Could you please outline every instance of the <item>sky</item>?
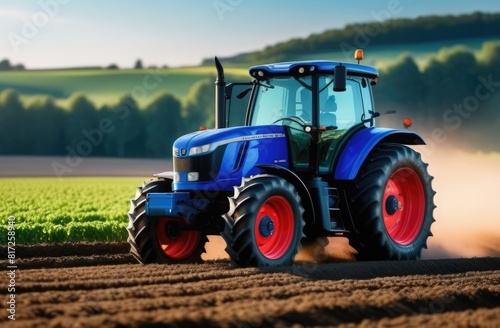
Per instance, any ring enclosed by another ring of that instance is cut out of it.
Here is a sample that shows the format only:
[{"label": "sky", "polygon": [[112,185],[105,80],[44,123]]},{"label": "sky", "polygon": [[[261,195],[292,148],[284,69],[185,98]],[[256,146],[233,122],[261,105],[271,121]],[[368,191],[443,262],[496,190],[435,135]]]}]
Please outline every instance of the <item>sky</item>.
[{"label": "sky", "polygon": [[27,68],[50,68],[117,65],[124,68],[132,67],[137,59],[141,59],[145,66],[153,65],[160,66],[167,65],[171,67],[197,65],[205,58],[216,56],[222,57],[261,49],[278,42],[322,32],[328,29],[339,28],[351,23],[380,21],[389,18],[410,18],[427,15],[462,14],[476,11],[491,12],[500,12],[500,0],[459,1],[441,0],[368,0],[346,1],[322,0],[311,1],[229,0],[188,0],[182,1],[160,0],[139,1],[125,0],[79,0],[0,0],[0,60],[6,58],[13,64],[23,63]]}]

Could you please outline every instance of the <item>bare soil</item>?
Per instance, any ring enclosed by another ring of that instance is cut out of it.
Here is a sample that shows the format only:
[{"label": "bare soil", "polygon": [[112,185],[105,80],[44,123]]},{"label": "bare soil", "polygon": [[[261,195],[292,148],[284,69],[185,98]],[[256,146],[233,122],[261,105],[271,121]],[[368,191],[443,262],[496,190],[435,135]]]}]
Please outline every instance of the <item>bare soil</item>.
[{"label": "bare soil", "polygon": [[[10,296],[7,291],[8,275],[1,274],[0,301],[3,313],[0,317],[0,327],[256,327],[266,326],[287,327],[333,326],[348,327],[498,327],[500,323],[500,257],[392,262],[355,262],[323,264],[300,262],[291,267],[264,269],[235,267],[226,259],[211,261],[195,265],[139,265],[128,253],[128,247],[126,243],[75,244],[23,246],[16,247],[16,321],[7,319],[6,303]],[[0,250],[0,258],[6,259],[7,250],[3,246]],[[0,263],[5,269],[9,263],[2,259]]]}]

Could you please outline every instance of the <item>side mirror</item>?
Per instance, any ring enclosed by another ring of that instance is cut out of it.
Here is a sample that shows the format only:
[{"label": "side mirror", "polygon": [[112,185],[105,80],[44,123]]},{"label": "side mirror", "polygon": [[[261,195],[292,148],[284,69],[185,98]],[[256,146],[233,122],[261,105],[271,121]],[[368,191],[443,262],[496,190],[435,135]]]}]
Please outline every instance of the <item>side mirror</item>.
[{"label": "side mirror", "polygon": [[346,78],[347,80],[346,73],[346,67],[341,65],[337,65],[334,69],[334,82],[333,91],[337,92],[341,92],[346,91]]}]

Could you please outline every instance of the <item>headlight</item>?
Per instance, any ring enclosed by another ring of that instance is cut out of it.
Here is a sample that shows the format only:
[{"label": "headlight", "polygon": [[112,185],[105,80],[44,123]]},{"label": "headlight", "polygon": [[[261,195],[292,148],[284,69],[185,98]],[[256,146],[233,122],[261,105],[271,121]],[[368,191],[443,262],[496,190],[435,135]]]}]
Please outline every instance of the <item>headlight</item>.
[{"label": "headlight", "polygon": [[202,154],[208,152],[210,149],[211,144],[206,144],[208,145],[204,145],[190,148],[189,152],[189,156]]},{"label": "headlight", "polygon": [[198,181],[199,179],[199,173],[197,172],[188,172],[187,176],[187,180],[190,181]]},{"label": "headlight", "polygon": [[179,156],[179,149],[177,147],[173,147],[173,155],[175,156]]}]

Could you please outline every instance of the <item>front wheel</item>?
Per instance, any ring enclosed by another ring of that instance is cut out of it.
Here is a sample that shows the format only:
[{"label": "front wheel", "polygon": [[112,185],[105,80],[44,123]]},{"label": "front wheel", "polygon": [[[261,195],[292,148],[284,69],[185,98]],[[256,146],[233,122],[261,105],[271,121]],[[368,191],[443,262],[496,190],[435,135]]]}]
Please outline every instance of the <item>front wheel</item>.
[{"label": "front wheel", "polygon": [[259,267],[272,266],[283,266],[292,265],[294,258],[300,247],[300,241],[303,236],[304,221],[303,217],[304,209],[301,204],[301,200],[295,187],[285,179],[272,175],[263,174],[248,179],[244,179],[241,186],[237,188],[234,197],[229,198],[231,209],[229,213],[225,215],[226,227],[222,234],[227,244],[226,250],[234,262],[242,266],[255,266]]},{"label": "front wheel", "polygon": [[421,250],[427,247],[426,242],[428,237],[432,235],[430,228],[434,221],[433,212],[435,207],[433,199],[435,194],[431,184],[432,179],[427,170],[427,164],[423,163],[419,154],[410,148],[397,144],[382,144],[369,155],[358,176],[351,191],[351,206],[356,227],[359,233],[354,235],[352,241],[359,254],[358,258],[364,260],[395,260],[416,259],[420,258]]},{"label": "front wheel", "polygon": [[137,189],[135,198],[131,200],[131,205],[128,213],[129,221],[127,229],[129,234],[128,241],[131,247],[131,253],[140,263],[196,263],[202,261],[201,254],[205,252],[206,235],[200,230],[196,230],[186,223],[184,219],[168,217],[148,217],[145,210],[148,193],[160,193],[171,192],[171,180],[153,180]]}]

